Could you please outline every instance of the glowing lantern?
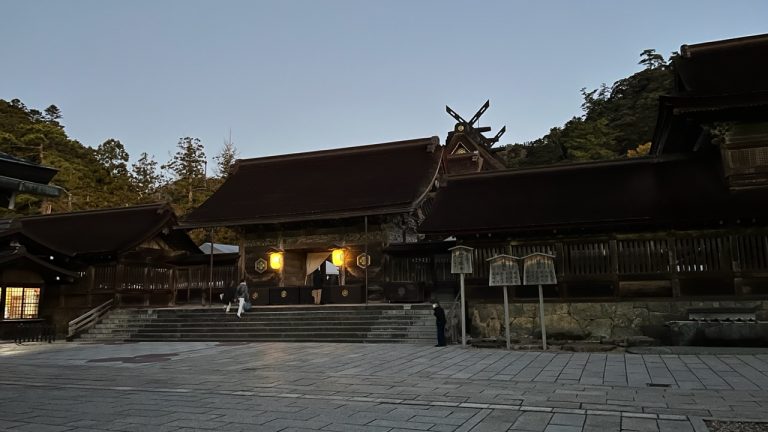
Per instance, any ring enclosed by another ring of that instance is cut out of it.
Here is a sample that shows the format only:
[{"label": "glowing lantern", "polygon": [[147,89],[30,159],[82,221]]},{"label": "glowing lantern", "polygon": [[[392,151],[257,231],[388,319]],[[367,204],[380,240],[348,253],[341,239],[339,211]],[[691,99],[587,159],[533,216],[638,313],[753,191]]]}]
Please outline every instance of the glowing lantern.
[{"label": "glowing lantern", "polygon": [[332,262],[335,266],[340,267],[344,265],[344,258],[345,258],[343,249],[334,249],[332,252]]},{"label": "glowing lantern", "polygon": [[283,267],[283,253],[281,252],[272,252],[269,256],[270,269],[279,270]]}]

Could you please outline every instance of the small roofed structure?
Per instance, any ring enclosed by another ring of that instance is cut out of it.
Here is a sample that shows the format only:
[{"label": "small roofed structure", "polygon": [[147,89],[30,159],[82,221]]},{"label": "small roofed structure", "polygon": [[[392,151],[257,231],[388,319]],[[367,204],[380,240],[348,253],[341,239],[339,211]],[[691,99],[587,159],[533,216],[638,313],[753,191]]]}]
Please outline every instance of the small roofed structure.
[{"label": "small roofed structure", "polygon": [[[184,231],[174,229],[177,223],[176,216],[170,206],[164,203],[137,206],[21,217],[0,221],[0,307],[4,312],[2,324],[11,324],[21,321],[45,320],[56,325],[60,332],[66,329],[66,322],[87,311],[110,300],[115,304],[166,305],[189,301],[191,292],[207,300],[211,263]],[[226,259],[216,258],[213,269],[218,289],[235,281],[237,254],[230,254]],[[0,334],[8,327],[0,325]]]},{"label": "small roofed structure", "polygon": [[23,193],[48,197],[58,197],[61,193],[61,188],[48,184],[59,171],[57,169],[37,164],[0,152],[0,207],[13,209],[15,205],[15,199],[18,193]]},{"label": "small roofed structure", "polygon": [[[209,199],[184,219],[182,228],[226,226],[236,227],[242,235],[241,252],[241,269],[251,286],[266,290],[276,288],[276,292],[258,295],[259,301],[282,304],[301,302],[303,287],[320,283],[326,276],[324,262],[331,259],[331,254],[335,249],[334,263],[342,268],[338,280],[334,280],[323,301],[354,303],[364,302],[366,281],[377,286],[386,277],[381,272],[384,259],[382,248],[391,244],[417,241],[416,226],[424,217],[435,185],[443,149],[437,136],[379,144],[251,159],[238,160],[228,179]],[[370,260],[363,259],[360,254],[369,254]]]}]

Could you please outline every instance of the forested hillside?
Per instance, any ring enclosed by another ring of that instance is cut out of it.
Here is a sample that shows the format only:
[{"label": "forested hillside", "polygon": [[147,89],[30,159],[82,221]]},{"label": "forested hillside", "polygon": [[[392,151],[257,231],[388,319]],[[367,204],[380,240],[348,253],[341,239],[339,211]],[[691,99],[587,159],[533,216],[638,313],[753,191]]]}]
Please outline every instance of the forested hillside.
[{"label": "forested hillside", "polygon": [[526,167],[564,162],[610,159],[647,154],[655,125],[658,109],[658,96],[671,93],[673,86],[672,62],[650,49],[643,51],[639,63],[644,69],[626,78],[617,81],[610,87],[604,84],[600,88],[589,91],[582,89],[583,101],[582,105],[583,115],[573,118],[560,127],[554,127],[544,136],[533,141],[508,145],[504,150],[508,167]]},{"label": "forested hillside", "polygon": [[[151,154],[143,153],[130,165],[130,157],[123,144],[118,139],[108,139],[94,149],[68,137],[61,122],[62,114],[56,106],[52,105],[43,111],[27,107],[18,99],[8,101],[0,99],[0,152],[60,169],[52,183],[65,191],[59,199],[49,199],[21,194],[17,197],[15,210],[0,209],[0,218],[49,212],[63,212],[122,206],[161,201],[170,202],[179,217],[199,205],[222,184],[237,156],[237,151],[231,142],[226,142],[214,158],[213,175],[206,175],[207,163],[204,146],[198,138],[187,137],[179,138],[173,157],[164,163],[157,162]],[[215,235],[216,242],[236,242],[235,234],[225,229],[217,229]],[[205,241],[203,232],[192,232],[193,238],[199,242]]]},{"label": "forested hillside", "polygon": [[61,212],[119,206],[161,201],[170,201],[179,215],[183,214],[206,199],[221,183],[237,155],[232,143],[226,143],[214,160],[218,163],[214,170],[215,176],[206,176],[206,154],[202,144],[197,138],[183,137],[178,141],[176,151],[171,160],[161,164],[151,155],[142,152],[133,164],[129,163],[129,154],[118,139],[109,139],[94,149],[68,137],[61,122],[62,114],[54,104],[43,111],[27,107],[18,99],[7,101],[0,99],[0,151],[11,155],[60,169],[52,183],[63,188],[66,192],[58,199],[47,199],[26,195],[18,196],[15,210],[4,210],[0,216],[35,214],[48,211]]}]

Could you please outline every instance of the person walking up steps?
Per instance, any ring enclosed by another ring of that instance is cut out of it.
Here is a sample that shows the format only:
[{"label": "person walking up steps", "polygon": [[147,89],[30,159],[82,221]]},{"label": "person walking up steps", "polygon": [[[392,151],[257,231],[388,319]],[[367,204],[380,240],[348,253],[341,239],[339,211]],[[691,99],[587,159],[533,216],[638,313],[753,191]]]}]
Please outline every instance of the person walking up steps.
[{"label": "person walking up steps", "polygon": [[222,303],[226,304],[225,309],[225,313],[229,313],[233,301],[235,301],[235,295],[236,289],[233,282],[223,290],[224,291],[220,296]]},{"label": "person walking up steps", "polygon": [[241,279],[240,283],[237,287],[235,295],[239,302],[237,315],[240,319],[244,310],[246,302],[249,302],[249,293],[247,285],[245,279]]}]

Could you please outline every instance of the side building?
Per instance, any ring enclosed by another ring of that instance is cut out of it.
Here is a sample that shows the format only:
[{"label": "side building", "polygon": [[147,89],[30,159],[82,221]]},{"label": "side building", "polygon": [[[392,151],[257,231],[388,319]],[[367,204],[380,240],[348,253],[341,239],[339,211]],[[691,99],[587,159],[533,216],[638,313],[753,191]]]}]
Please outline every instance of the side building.
[{"label": "side building", "polygon": [[0,221],[0,308],[4,311],[0,327],[0,338],[11,337],[17,325],[36,322],[54,324],[58,333],[66,333],[68,321],[100,306],[166,306],[181,303],[205,303],[214,284],[219,291],[223,285],[235,283],[237,254],[204,255],[184,231],[175,230],[176,217],[170,206],[161,203],[109,209],[20,217]]}]

